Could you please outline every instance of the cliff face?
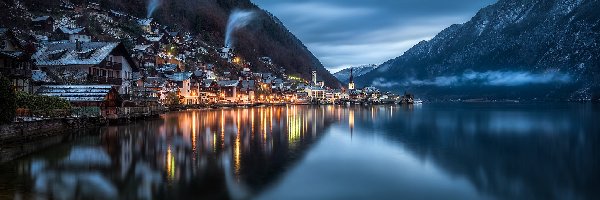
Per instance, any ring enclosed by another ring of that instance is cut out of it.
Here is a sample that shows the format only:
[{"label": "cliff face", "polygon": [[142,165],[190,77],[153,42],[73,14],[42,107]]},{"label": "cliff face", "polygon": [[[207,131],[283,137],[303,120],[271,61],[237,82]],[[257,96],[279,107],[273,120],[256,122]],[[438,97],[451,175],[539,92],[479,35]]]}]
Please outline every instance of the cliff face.
[{"label": "cliff face", "polygon": [[[275,66],[284,68],[286,74],[299,76],[309,80],[312,70],[317,70],[319,78],[325,81],[329,87],[340,87],[340,82],[328,72],[320,62],[276,17],[247,0],[159,0],[160,3],[152,17],[161,24],[168,25],[174,30],[187,31],[200,35],[203,42],[215,47],[223,47],[226,24],[230,13],[237,9],[255,11],[255,17],[247,27],[235,32],[236,42],[235,49],[236,53],[252,64],[255,71],[265,71],[278,72],[280,69],[271,69],[266,67],[259,61],[259,57],[271,57]],[[3,26],[21,20],[26,24],[31,15],[19,17],[19,13],[24,13],[18,8],[23,8],[29,13],[35,13],[60,12],[61,0],[0,0],[4,8],[11,11],[0,14],[5,20],[0,20]],[[142,18],[146,17],[147,0],[97,0],[101,8],[119,11]],[[90,3],[86,0],[70,0],[74,5],[84,7]],[[19,6],[14,3],[18,2]]]},{"label": "cliff face", "polygon": [[358,78],[357,83],[361,85],[373,85],[400,91],[410,91],[420,95],[432,98],[456,98],[467,97],[569,99],[589,98],[599,92],[600,78],[600,11],[600,2],[593,0],[500,0],[499,2],[482,9],[468,22],[448,27],[431,40],[420,42],[401,56],[384,63],[378,69]]}]

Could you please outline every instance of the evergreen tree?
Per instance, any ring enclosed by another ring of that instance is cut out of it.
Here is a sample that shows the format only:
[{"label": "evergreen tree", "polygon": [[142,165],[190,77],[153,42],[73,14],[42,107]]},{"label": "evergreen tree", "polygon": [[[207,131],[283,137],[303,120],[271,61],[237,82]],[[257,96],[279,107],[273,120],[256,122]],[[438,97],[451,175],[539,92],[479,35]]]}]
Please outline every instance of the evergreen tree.
[{"label": "evergreen tree", "polygon": [[16,101],[15,92],[9,80],[5,78],[0,76],[0,124],[11,123],[14,119],[16,111]]}]

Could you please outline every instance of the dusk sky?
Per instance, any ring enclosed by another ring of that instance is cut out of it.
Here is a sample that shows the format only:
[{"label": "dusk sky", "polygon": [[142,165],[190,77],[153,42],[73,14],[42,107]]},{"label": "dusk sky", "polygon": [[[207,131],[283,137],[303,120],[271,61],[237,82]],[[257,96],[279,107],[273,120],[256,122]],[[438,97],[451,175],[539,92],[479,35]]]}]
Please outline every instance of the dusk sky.
[{"label": "dusk sky", "polygon": [[253,2],[277,16],[320,60],[332,73],[347,67],[365,64],[380,64],[401,54],[420,41],[430,39],[443,29],[453,24],[466,22],[480,9],[497,1],[495,0],[456,0],[452,1],[444,0],[253,0]]}]

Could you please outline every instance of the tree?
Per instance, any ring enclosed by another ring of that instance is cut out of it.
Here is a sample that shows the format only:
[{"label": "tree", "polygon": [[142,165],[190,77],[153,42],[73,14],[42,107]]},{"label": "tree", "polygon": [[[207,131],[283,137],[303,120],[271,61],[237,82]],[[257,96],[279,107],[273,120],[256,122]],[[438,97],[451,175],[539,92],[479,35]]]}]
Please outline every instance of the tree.
[{"label": "tree", "polygon": [[2,124],[9,123],[13,121],[16,113],[16,97],[15,92],[9,80],[5,78],[0,76],[0,124]]},{"label": "tree", "polygon": [[176,105],[180,105],[181,103],[181,101],[178,94],[175,92],[169,92],[167,95],[165,104],[168,105],[172,106]]}]

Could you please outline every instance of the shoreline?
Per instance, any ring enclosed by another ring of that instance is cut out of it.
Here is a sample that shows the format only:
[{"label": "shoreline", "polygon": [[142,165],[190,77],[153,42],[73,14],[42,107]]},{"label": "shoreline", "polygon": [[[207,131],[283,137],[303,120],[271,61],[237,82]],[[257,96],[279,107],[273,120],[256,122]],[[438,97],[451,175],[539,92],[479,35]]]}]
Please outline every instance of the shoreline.
[{"label": "shoreline", "polygon": [[101,126],[107,123],[97,118],[64,118],[60,119],[49,119],[37,121],[21,122],[3,125],[0,125],[0,164],[8,162],[60,143],[72,135],[84,130]]}]

